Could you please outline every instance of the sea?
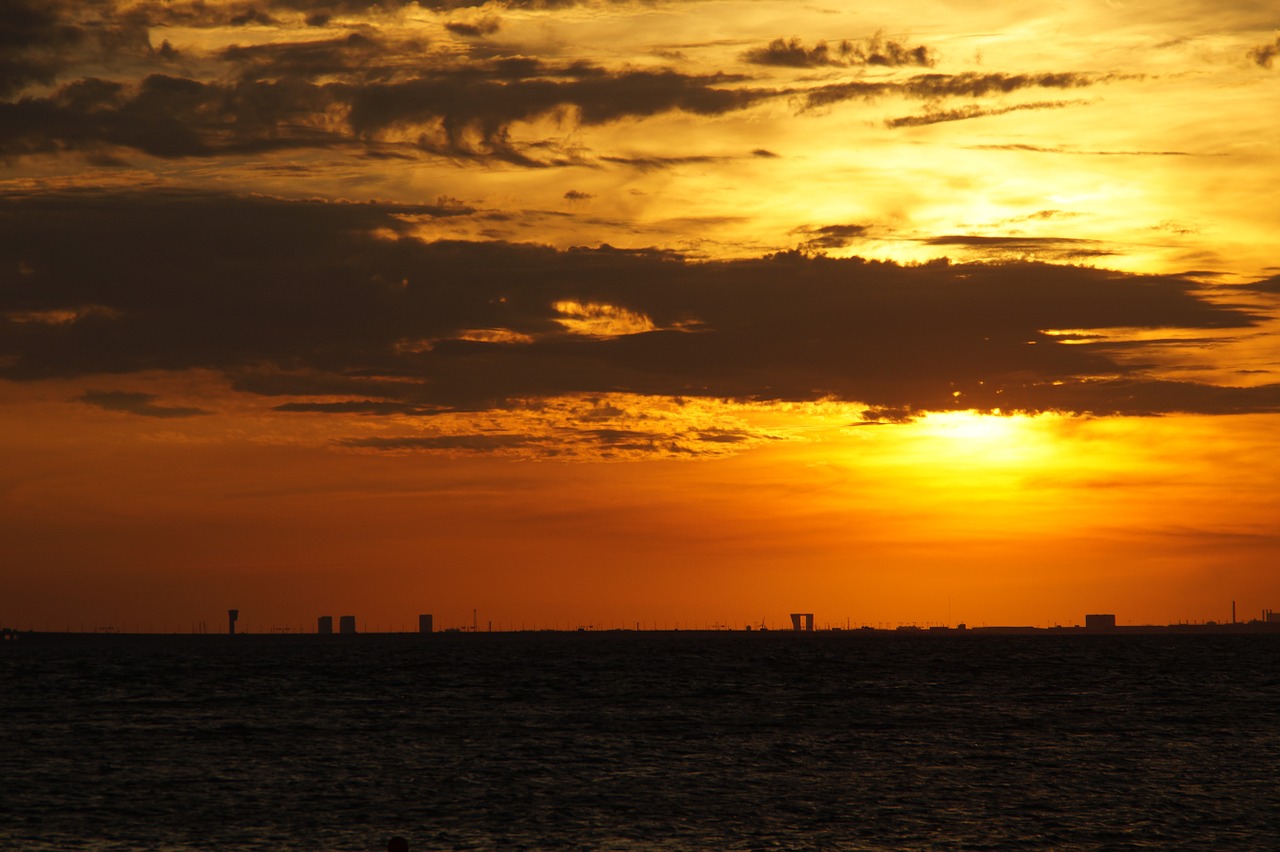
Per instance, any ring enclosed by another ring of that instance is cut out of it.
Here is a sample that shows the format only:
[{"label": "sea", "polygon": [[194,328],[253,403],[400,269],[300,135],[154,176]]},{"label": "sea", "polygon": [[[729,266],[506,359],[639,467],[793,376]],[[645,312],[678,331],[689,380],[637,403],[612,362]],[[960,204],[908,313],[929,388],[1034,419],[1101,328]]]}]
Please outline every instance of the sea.
[{"label": "sea", "polygon": [[385,850],[392,835],[420,850],[727,850],[1280,849],[1280,635],[907,635],[857,630],[845,632],[557,632],[328,636],[151,636],[23,637],[0,646],[0,850]]}]

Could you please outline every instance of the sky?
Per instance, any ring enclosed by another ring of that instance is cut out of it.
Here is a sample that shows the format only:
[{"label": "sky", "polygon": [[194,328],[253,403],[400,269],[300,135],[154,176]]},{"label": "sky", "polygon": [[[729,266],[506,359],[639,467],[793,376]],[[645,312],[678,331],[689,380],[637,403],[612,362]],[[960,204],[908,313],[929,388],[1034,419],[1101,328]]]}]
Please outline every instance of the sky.
[{"label": "sky", "polygon": [[773,0],[259,0],[0,0],[0,625],[28,629],[217,632],[237,607],[242,631],[314,631],[317,615],[355,615],[362,630],[410,630],[428,612],[439,628],[784,627],[791,611],[815,612],[818,626],[1073,625],[1097,611],[1140,625],[1253,617],[1280,604],[1280,18],[1273,2],[777,2]]}]

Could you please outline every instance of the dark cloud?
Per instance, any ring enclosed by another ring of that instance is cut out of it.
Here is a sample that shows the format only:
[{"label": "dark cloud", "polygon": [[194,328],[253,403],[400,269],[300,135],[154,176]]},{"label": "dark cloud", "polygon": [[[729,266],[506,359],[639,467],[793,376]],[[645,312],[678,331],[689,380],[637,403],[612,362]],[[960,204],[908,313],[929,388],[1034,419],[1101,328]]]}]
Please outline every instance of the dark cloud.
[{"label": "dark cloud", "polygon": [[820,41],[812,48],[805,48],[800,40],[793,38],[789,40],[778,38],[765,47],[748,50],[742,55],[743,60],[754,64],[804,68],[817,66],[832,65],[844,66],[844,62],[837,58],[825,41]]},{"label": "dark cloud", "polygon": [[565,192],[563,196],[564,199],[572,202],[575,201],[583,201],[588,200],[594,197],[592,194],[572,189]]},{"label": "dark cloud", "polygon": [[1078,261],[1082,259],[1104,257],[1115,253],[1096,240],[1072,238],[1046,237],[1003,237],[972,235],[946,235],[921,240],[926,245],[963,247],[986,255],[998,257],[1021,257],[1060,261]]},{"label": "dark cloud", "polygon": [[1247,288],[1261,292],[1280,294],[1280,275],[1277,275],[1246,285]]},{"label": "dark cloud", "polygon": [[430,408],[402,403],[373,400],[361,400],[349,402],[310,403],[296,402],[274,406],[273,410],[285,412],[343,414],[360,414],[374,416],[390,416],[395,415],[419,417],[442,413],[449,409]]},{"label": "dark cloud", "polygon": [[[554,115],[583,124],[599,124],[675,111],[714,116],[747,107],[775,93],[734,87],[742,79],[729,75],[688,76],[672,71],[611,71],[580,63],[556,67],[520,57],[430,71],[411,81],[316,84],[303,76],[360,64],[360,57],[380,51],[378,42],[354,35],[341,40],[229,49],[222,55],[242,67],[242,78],[233,83],[205,82],[162,74],[149,75],[135,86],[90,78],[65,85],[50,96],[0,104],[0,156],[121,147],[164,158],[249,154],[288,149],[383,144],[392,137],[404,147],[461,160],[503,160],[531,167],[577,162],[571,158],[544,154],[549,144],[516,145],[510,138],[511,124]],[[335,115],[346,115],[347,127],[335,121]]]},{"label": "dark cloud", "polygon": [[924,46],[909,47],[894,41],[884,41],[879,35],[864,42],[841,41],[833,47],[825,41],[818,41],[813,48],[806,48],[800,39],[775,39],[765,47],[748,50],[742,56],[744,61],[759,65],[804,68],[827,66],[841,67],[858,66],[932,66],[936,61],[931,50]]},{"label": "dark cloud", "polygon": [[[304,42],[270,43],[247,46],[234,45],[224,49],[217,55],[220,60],[237,66],[241,77],[250,80],[285,77],[308,79],[333,75],[356,75],[362,79],[386,79],[404,59],[392,61],[390,48],[379,39],[360,33],[351,33],[342,37]],[[411,56],[421,53],[421,46],[414,44],[396,44],[397,51]]]},{"label": "dark cloud", "polygon": [[886,120],[885,126],[892,128],[921,126],[1000,115],[1018,111],[1055,109],[1083,104],[1085,101],[1044,101],[1018,104],[1006,107],[986,108],[970,105],[948,110],[935,110],[919,115],[902,117]]},{"label": "dark cloud", "polygon": [[499,31],[501,27],[500,19],[493,16],[486,16],[474,21],[464,22],[446,22],[445,28],[457,35],[469,38],[482,38],[493,34]]},{"label": "dark cloud", "polygon": [[443,450],[456,450],[487,453],[497,451],[524,448],[539,442],[531,436],[502,433],[467,434],[411,437],[381,437],[345,439],[338,442],[344,447],[390,451]]},{"label": "dark cloud", "polygon": [[393,453],[421,451],[472,454],[512,453],[524,455],[605,458],[641,455],[647,457],[657,456],[680,457],[723,454],[727,448],[767,440],[767,436],[734,429],[696,429],[678,428],[668,431],[627,428],[593,428],[556,429],[553,436],[500,431],[396,437],[372,437],[343,439],[337,442],[342,447]]},{"label": "dark cloud", "polygon": [[[1280,408],[1280,386],[1228,388],[1153,378],[1138,356],[1161,343],[1064,342],[1046,330],[1130,328],[1200,330],[1205,341],[1259,323],[1261,316],[1202,297],[1199,281],[1021,261],[911,266],[790,253],[752,260],[688,263],[666,252],[550,248],[500,243],[419,242],[409,236],[409,218],[468,214],[458,208],[283,201],[206,195],[81,193],[0,200],[0,376],[14,381],[199,368],[221,372],[241,391],[275,397],[289,410],[314,413],[422,414],[523,405],[528,400],[567,394],[615,393],[756,400],[856,399],[878,409],[914,411],[963,407],[1120,413],[1260,411]],[[1005,251],[1096,250],[1064,241],[1000,242],[962,236],[941,238],[934,244]]]},{"label": "dark cloud", "polygon": [[920,74],[903,81],[873,81],[857,80],[820,86],[807,92],[804,97],[804,108],[811,109],[853,99],[868,99],[891,94],[920,99],[931,100],[952,97],[981,97],[990,95],[1005,94],[1027,89],[1069,89],[1086,87],[1121,78],[1116,75],[1092,75],[1071,73],[1014,74],[970,72],[956,75],[940,74]]},{"label": "dark cloud", "polygon": [[1,0],[0,5],[0,98],[9,98],[32,84],[53,85],[65,70],[85,62],[118,64],[123,60],[145,63],[163,64],[174,58],[175,52],[166,42],[158,49],[152,47],[146,25],[129,17],[112,18],[110,4],[88,0],[82,3],[60,2],[56,0]]},{"label": "dark cloud", "polygon": [[1276,57],[1280,55],[1280,36],[1273,43],[1256,46],[1249,51],[1248,57],[1259,66],[1263,68],[1269,69],[1273,67]]},{"label": "dark cloud", "polygon": [[[129,19],[149,27],[175,26],[203,28],[251,24],[268,25],[275,23],[287,24],[289,20],[300,17],[309,27],[327,26],[337,19],[395,13],[410,7],[438,13],[452,13],[460,10],[519,9],[550,11],[590,4],[599,0],[235,0],[213,3],[202,0],[142,0],[128,6],[125,13]],[[76,0],[49,0],[50,4],[74,8]],[[114,4],[105,0],[82,0],[87,3],[110,9]],[[610,3],[623,4],[631,0],[604,0]]]},{"label": "dark cloud", "polygon": [[88,391],[76,400],[110,411],[121,412],[140,416],[165,419],[178,418],[186,418],[212,414],[213,412],[193,407],[169,407],[156,405],[153,401],[157,398],[154,394],[117,391]]},{"label": "dark cloud", "polygon": [[326,147],[345,141],[325,127],[322,118],[331,100],[324,90],[296,79],[276,82],[246,81],[231,85],[211,84],[165,75],[150,75],[131,91],[119,83],[89,78],[65,85],[49,98],[28,98],[0,105],[0,155],[43,153],[110,146],[129,148],[158,157],[170,158],[252,153],[302,147]]},{"label": "dark cloud", "polygon": [[818,251],[845,247],[866,234],[868,229],[865,225],[847,225],[831,225],[814,228],[806,227],[797,229],[792,232],[806,235],[807,239],[801,244],[801,248],[807,251]]},{"label": "dark cloud", "polygon": [[604,156],[600,157],[601,161],[630,167],[645,172],[690,165],[723,162],[732,158],[710,155],[692,155],[690,156],[660,156],[638,157]]},{"label": "dark cloud", "polygon": [[[1093,150],[1073,148],[1064,146],[1045,147],[1021,143],[1009,143],[1011,144],[967,146],[977,150],[997,150],[1018,151],[1034,153],[1059,154],[1093,156],[1196,156],[1192,152],[1180,151],[1120,150],[1115,151],[1107,150]],[[1059,102],[1064,106],[1082,102]]]},{"label": "dark cloud", "polygon": [[643,118],[674,111],[710,116],[734,112],[774,96],[776,92],[735,87],[743,78],[731,75],[687,75],[669,70],[629,70],[611,73],[588,65],[574,68],[570,79],[523,79],[504,82],[451,75],[361,87],[350,92],[350,125],[356,134],[371,137],[390,130],[419,131],[418,144],[425,150],[446,155],[493,157],[532,166],[538,163],[514,147],[508,136],[512,123],[558,114],[586,125],[598,125],[630,118]]}]

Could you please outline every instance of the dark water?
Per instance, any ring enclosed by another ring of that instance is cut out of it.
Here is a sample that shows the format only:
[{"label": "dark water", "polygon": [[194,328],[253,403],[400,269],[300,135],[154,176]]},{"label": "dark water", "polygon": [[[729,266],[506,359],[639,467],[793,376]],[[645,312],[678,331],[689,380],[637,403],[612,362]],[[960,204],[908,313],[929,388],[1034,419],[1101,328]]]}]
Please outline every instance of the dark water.
[{"label": "dark water", "polygon": [[6,643],[0,657],[0,849],[235,849],[382,850],[390,834],[404,834],[414,849],[992,849],[1025,848],[1276,849],[1280,841],[1280,636],[889,636],[718,633],[453,635],[429,637],[178,637]]}]

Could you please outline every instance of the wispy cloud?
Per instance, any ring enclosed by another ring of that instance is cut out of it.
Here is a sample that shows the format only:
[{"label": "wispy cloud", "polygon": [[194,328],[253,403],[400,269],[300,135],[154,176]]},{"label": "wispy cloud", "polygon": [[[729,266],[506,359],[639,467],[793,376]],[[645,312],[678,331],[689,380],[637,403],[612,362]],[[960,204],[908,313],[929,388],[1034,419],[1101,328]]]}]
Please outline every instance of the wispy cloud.
[{"label": "wispy cloud", "polygon": [[1057,109],[1084,104],[1088,101],[1075,100],[1071,101],[1044,101],[1020,104],[1004,107],[980,107],[972,104],[954,109],[932,111],[919,115],[901,117],[886,120],[885,125],[891,128],[912,127],[1001,115],[1020,111]]},{"label": "wispy cloud", "polygon": [[1280,55],[1280,36],[1273,43],[1267,44],[1259,45],[1251,49],[1248,54],[1249,58],[1259,66],[1263,68],[1270,69],[1273,67],[1276,57]]},{"label": "wispy cloud", "polygon": [[213,412],[195,407],[155,405],[156,395],[147,393],[116,391],[98,391],[92,390],[85,393],[76,400],[105,410],[130,414],[145,417],[164,419],[185,418],[212,414]]}]

